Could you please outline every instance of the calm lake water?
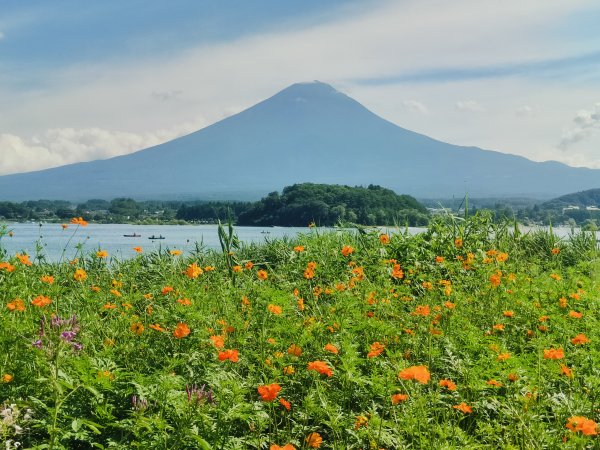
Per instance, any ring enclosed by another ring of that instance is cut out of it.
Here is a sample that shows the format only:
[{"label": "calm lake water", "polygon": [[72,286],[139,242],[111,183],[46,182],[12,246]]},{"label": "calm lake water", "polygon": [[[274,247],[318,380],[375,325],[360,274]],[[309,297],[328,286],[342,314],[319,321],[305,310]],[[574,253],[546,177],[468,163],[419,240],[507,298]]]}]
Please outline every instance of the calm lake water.
[{"label": "calm lake water", "polygon": [[[55,262],[74,258],[77,252],[77,246],[81,244],[84,252],[91,252],[99,249],[106,250],[110,256],[119,259],[131,258],[136,254],[133,247],[141,247],[145,253],[168,249],[177,249],[187,252],[194,251],[196,242],[207,248],[221,250],[216,225],[141,225],[119,224],[90,224],[86,227],[79,227],[70,224],[66,230],[56,223],[10,223],[7,228],[12,231],[12,237],[4,236],[0,242],[1,246],[12,256],[17,252],[28,253],[33,259],[38,245],[47,261]],[[293,237],[300,233],[310,233],[315,232],[307,227],[235,227],[235,231],[239,239],[245,243],[261,243],[268,239],[287,237]],[[571,231],[568,227],[557,227],[552,230],[557,236],[567,237]],[[424,231],[426,228],[408,228],[409,233],[414,234]],[[152,240],[148,237],[162,235],[166,239]],[[126,234],[136,234],[140,237],[125,237]],[[522,227],[522,231],[526,232],[532,228]],[[395,229],[382,229],[393,233]]]},{"label": "calm lake water", "polygon": [[[17,252],[27,252],[32,258],[36,253],[36,247],[41,246],[42,252],[48,261],[70,260],[77,254],[77,246],[82,244],[84,252],[95,251],[99,249],[106,250],[111,257],[122,259],[133,257],[136,253],[132,248],[140,247],[147,253],[163,249],[177,249],[187,252],[194,250],[196,242],[210,249],[220,249],[220,245],[216,225],[141,225],[119,224],[90,224],[84,228],[70,224],[66,230],[56,223],[10,223],[7,228],[12,231],[12,236],[3,236],[0,244],[11,255]],[[269,227],[235,227],[236,234],[243,243],[263,242],[267,239],[281,238],[285,236],[292,237],[300,233],[311,233],[310,229],[306,227],[299,228]],[[166,239],[156,240],[148,239],[152,236],[162,236]],[[124,237],[135,233],[138,237]]]}]

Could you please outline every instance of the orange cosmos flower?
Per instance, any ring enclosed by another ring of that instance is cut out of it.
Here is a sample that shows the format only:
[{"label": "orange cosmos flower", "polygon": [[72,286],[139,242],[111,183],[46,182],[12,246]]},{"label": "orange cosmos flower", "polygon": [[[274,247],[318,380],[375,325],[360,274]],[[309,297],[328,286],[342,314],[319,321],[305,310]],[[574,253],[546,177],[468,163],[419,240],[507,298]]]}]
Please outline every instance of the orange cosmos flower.
[{"label": "orange cosmos flower", "polygon": [[324,346],[324,350],[329,352],[333,354],[338,354],[338,348],[334,345],[330,343],[329,343]]},{"label": "orange cosmos flower", "polygon": [[508,376],[509,381],[514,382],[516,382],[519,378],[519,376],[518,375],[514,373],[510,373]]},{"label": "orange cosmos flower", "polygon": [[454,405],[453,408],[458,410],[462,412],[464,414],[469,414],[473,412],[472,407],[468,405],[464,402],[462,402],[458,405]]},{"label": "orange cosmos flower", "polygon": [[152,324],[148,326],[155,331],[163,332],[167,331],[158,324]]},{"label": "orange cosmos flower", "polygon": [[224,348],[225,340],[224,336],[220,335],[212,335],[214,336],[210,336],[210,338],[213,344],[217,349]]},{"label": "orange cosmos flower", "polygon": [[452,381],[448,379],[443,379],[439,381],[439,386],[444,387],[446,387],[448,390],[453,391],[457,390],[457,385]]},{"label": "orange cosmos flower", "polygon": [[347,245],[342,248],[341,253],[345,258],[354,252],[354,248],[350,246]]},{"label": "orange cosmos flower", "polygon": [[583,416],[572,416],[567,420],[566,428],[574,432],[581,432],[582,434],[587,436],[598,435],[598,424],[592,420],[587,418]]},{"label": "orange cosmos flower", "polygon": [[221,361],[229,360],[232,362],[238,362],[238,350],[233,350],[229,349],[218,353],[218,359]]},{"label": "orange cosmos flower", "polygon": [[404,273],[399,264],[394,264],[392,269],[392,273],[391,276],[395,279],[400,279],[404,278]]},{"label": "orange cosmos flower", "polygon": [[187,298],[180,298],[176,300],[178,301],[177,302],[184,306],[189,306],[193,303]]},{"label": "orange cosmos flower", "polygon": [[103,304],[103,309],[109,310],[116,309],[118,305],[107,302],[104,306]]},{"label": "orange cosmos flower", "polygon": [[88,222],[86,221],[81,217],[75,217],[71,219],[70,222],[72,224],[78,225],[84,227],[88,225]]},{"label": "orange cosmos flower", "polygon": [[573,374],[571,369],[567,366],[563,364],[561,364],[560,370],[561,374],[567,376],[568,378],[572,378]]},{"label": "orange cosmos flower", "polygon": [[259,386],[257,389],[263,401],[268,402],[272,401],[276,398],[281,388],[280,384],[275,383],[267,385]]},{"label": "orange cosmos flower", "polygon": [[309,268],[306,268],[303,275],[305,279],[310,279],[314,278],[315,274],[313,269]]},{"label": "orange cosmos flower", "polygon": [[323,440],[320,434],[319,433],[313,432],[308,435],[305,440],[307,444],[310,448],[319,448],[322,444]]},{"label": "orange cosmos flower", "polygon": [[61,224],[61,226],[63,230],[68,228],[68,225],[66,224]]},{"label": "orange cosmos flower", "polygon": [[500,253],[496,256],[496,260],[499,262],[505,262],[509,257],[510,256],[506,253]]},{"label": "orange cosmos flower", "polygon": [[266,280],[268,278],[268,274],[267,271],[261,269],[257,271],[257,277],[262,280]]},{"label": "orange cosmos flower", "polygon": [[307,368],[308,370],[315,371],[323,375],[327,375],[329,377],[333,376],[333,372],[326,362],[317,360],[318,361],[309,362]]},{"label": "orange cosmos flower", "polygon": [[381,234],[379,237],[380,243],[384,245],[385,245],[389,244],[390,240],[390,239],[389,235],[385,234]]},{"label": "orange cosmos flower", "polygon": [[108,255],[107,251],[103,250],[100,250],[96,252],[96,256],[99,258],[106,258]]},{"label": "orange cosmos flower", "polygon": [[293,247],[294,252],[303,252],[305,251],[305,247],[300,245]]},{"label": "orange cosmos flower", "polygon": [[510,353],[506,352],[507,353],[501,353],[497,356],[497,360],[499,361],[503,361],[509,359],[510,357]]},{"label": "orange cosmos flower", "polygon": [[184,338],[190,334],[190,329],[187,324],[183,323],[178,323],[173,333],[173,336],[178,339]]},{"label": "orange cosmos flower", "polygon": [[174,288],[171,286],[164,286],[161,291],[162,295],[166,295],[172,292],[173,292]]},{"label": "orange cosmos flower", "polygon": [[16,253],[16,257],[20,262],[22,264],[27,266],[31,266],[32,264],[30,260],[29,261],[29,256],[28,254],[24,254]]},{"label": "orange cosmos flower", "polygon": [[491,275],[489,279],[490,283],[493,287],[498,287],[501,283],[501,276],[497,273],[492,275]]},{"label": "orange cosmos flower", "polygon": [[293,366],[289,365],[285,367],[284,366],[283,373],[286,375],[293,375],[295,372],[295,370]]},{"label": "orange cosmos flower", "polygon": [[558,248],[552,248],[551,250],[551,254],[554,255],[556,255],[560,253],[560,249]]},{"label": "orange cosmos flower", "polygon": [[563,359],[564,357],[564,352],[562,348],[557,348],[559,349],[544,349],[543,353],[545,359]]},{"label": "orange cosmos flower", "polygon": [[402,370],[399,372],[398,377],[404,380],[414,380],[422,384],[427,384],[430,379],[430,374],[426,366],[412,366]]},{"label": "orange cosmos flower", "polygon": [[445,258],[441,256],[436,256],[435,261],[436,263],[440,264],[444,262],[445,260]]},{"label": "orange cosmos flower", "polygon": [[301,347],[295,344],[293,344],[288,348],[287,353],[293,356],[297,357],[301,356],[302,352],[302,351]]},{"label": "orange cosmos flower", "polygon": [[378,356],[382,353],[385,348],[386,347],[382,344],[378,342],[375,342],[371,345],[369,353],[367,355],[368,358],[373,358]]},{"label": "orange cosmos flower", "polygon": [[497,381],[493,379],[489,380],[485,383],[488,385],[496,387],[502,387],[503,385],[502,383]]},{"label": "orange cosmos flower", "polygon": [[8,272],[13,272],[15,269],[15,267],[9,263],[7,262],[0,262],[0,270],[5,270]]},{"label": "orange cosmos flower", "polygon": [[304,299],[301,298],[297,300],[298,309],[301,311],[305,310]]},{"label": "orange cosmos flower", "polygon": [[454,242],[454,243],[457,248],[461,248],[463,245],[463,240],[460,238],[456,238]]},{"label": "orange cosmos flower", "polygon": [[31,301],[31,304],[37,307],[44,307],[52,303],[52,301],[46,296],[40,295],[36,297]]},{"label": "orange cosmos flower", "polygon": [[178,256],[182,254],[182,251],[177,249],[172,249],[174,250],[170,250],[169,253],[174,256]]},{"label": "orange cosmos flower", "polygon": [[87,274],[85,270],[80,268],[79,268],[75,270],[73,277],[76,281],[83,281],[87,278]]},{"label": "orange cosmos flower", "polygon": [[412,314],[412,315],[419,316],[429,316],[430,314],[430,309],[429,305],[418,305],[415,310]]},{"label": "orange cosmos flower", "polygon": [[53,284],[54,282],[54,277],[50,275],[45,275],[40,278],[40,280],[43,282],[49,284]]},{"label": "orange cosmos flower", "polygon": [[117,297],[122,297],[122,295],[118,290],[114,289],[110,289],[110,293]]},{"label": "orange cosmos flower", "polygon": [[569,317],[577,319],[581,319],[583,315],[581,315],[583,314],[576,311],[572,310],[569,313]]},{"label": "orange cosmos flower", "polygon": [[185,274],[188,278],[193,279],[198,278],[203,273],[203,269],[199,267],[196,263],[192,263],[192,264],[188,266],[185,272]]},{"label": "orange cosmos flower", "polygon": [[406,401],[409,397],[409,395],[405,394],[401,394],[397,393],[399,394],[393,394],[391,397],[392,406],[402,402]]},{"label": "orange cosmos flower", "polygon": [[586,337],[585,334],[579,334],[576,336],[571,340],[572,344],[576,345],[580,345],[589,343],[590,342],[589,338]]},{"label": "orange cosmos flower", "polygon": [[25,304],[22,299],[17,298],[10,302],[6,305],[9,310],[12,311],[24,312],[25,310]]},{"label": "orange cosmos flower", "polygon": [[505,327],[503,324],[496,324],[491,327],[495,330],[499,331],[503,331]]},{"label": "orange cosmos flower", "polygon": [[137,335],[141,335],[145,329],[143,324],[139,322],[133,322],[130,328],[133,333]]},{"label": "orange cosmos flower", "polygon": [[9,374],[7,373],[2,376],[2,382],[5,383],[10,383],[14,378],[12,374]]},{"label": "orange cosmos flower", "polygon": [[512,311],[504,311],[503,314],[503,316],[508,317],[514,317],[514,312]]},{"label": "orange cosmos flower", "polygon": [[274,444],[271,445],[269,449],[270,450],[295,450],[295,447],[291,444],[288,443],[287,445],[281,446]]},{"label": "orange cosmos flower", "polygon": [[549,275],[551,278],[557,281],[560,281],[561,279],[561,277],[557,274],[553,273]]},{"label": "orange cosmos flower", "polygon": [[367,427],[368,425],[368,418],[362,415],[358,415],[355,420],[354,429],[357,430],[361,428],[362,427]]},{"label": "orange cosmos flower", "polygon": [[234,265],[232,268],[233,272],[242,272],[242,267],[239,265]]},{"label": "orange cosmos flower", "polygon": [[143,251],[142,247],[138,246],[134,247],[133,246],[133,250],[137,253],[141,253]]},{"label": "orange cosmos flower", "polygon": [[269,312],[270,312],[275,315],[280,315],[282,312],[282,307],[277,305],[269,304],[267,308]]},{"label": "orange cosmos flower", "polygon": [[247,270],[251,270],[253,268],[254,264],[250,261],[249,261],[245,263],[244,268]]},{"label": "orange cosmos flower", "polygon": [[282,406],[287,410],[291,410],[291,404],[290,402],[286,400],[282,397],[279,401]]}]

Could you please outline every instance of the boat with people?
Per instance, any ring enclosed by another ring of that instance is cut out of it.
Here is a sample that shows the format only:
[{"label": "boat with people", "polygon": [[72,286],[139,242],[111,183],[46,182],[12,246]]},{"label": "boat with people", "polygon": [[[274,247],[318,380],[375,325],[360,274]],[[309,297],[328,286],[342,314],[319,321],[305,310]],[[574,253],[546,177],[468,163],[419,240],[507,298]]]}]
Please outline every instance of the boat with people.
[{"label": "boat with people", "polygon": [[123,237],[141,237],[141,235],[134,232],[133,234],[124,234]]},{"label": "boat with people", "polygon": [[148,239],[153,240],[160,240],[165,239],[165,237],[161,235],[157,236],[153,235],[148,238]]}]

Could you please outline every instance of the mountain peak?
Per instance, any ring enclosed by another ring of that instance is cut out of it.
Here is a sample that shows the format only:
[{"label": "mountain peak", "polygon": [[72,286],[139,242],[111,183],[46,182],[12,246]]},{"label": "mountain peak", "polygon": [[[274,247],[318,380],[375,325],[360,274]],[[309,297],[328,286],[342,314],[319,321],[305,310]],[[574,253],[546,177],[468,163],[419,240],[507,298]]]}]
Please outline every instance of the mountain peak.
[{"label": "mountain peak", "polygon": [[307,100],[321,98],[336,95],[346,97],[345,95],[328,84],[316,80],[311,82],[303,82],[292,84],[275,95],[274,97],[303,98]]},{"label": "mountain peak", "polygon": [[577,169],[556,163],[535,163],[524,158],[478,149],[450,145],[404,129],[381,118],[347,95],[320,81],[292,84],[273,96],[241,112],[194,133],[148,149],[110,159],[70,165],[33,173],[0,176],[0,200],[25,200],[38,198],[65,199],[113,198],[121,197],[165,199],[182,198],[226,198],[239,200],[259,197],[288,185],[305,182],[354,185],[378,184],[399,192],[425,197],[463,195],[466,189],[471,196],[533,195],[542,194],[547,196],[597,187],[600,170]]}]

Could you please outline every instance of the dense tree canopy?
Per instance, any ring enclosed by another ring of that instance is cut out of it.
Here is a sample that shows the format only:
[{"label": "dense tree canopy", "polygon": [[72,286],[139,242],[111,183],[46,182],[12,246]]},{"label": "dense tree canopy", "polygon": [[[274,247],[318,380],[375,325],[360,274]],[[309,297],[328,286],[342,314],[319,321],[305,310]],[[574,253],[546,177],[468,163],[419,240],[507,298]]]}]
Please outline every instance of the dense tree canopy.
[{"label": "dense tree canopy", "polygon": [[247,211],[239,215],[238,225],[247,225],[305,226],[312,222],[322,226],[330,226],[339,223],[357,223],[367,225],[388,225],[397,224],[422,225],[427,223],[427,210],[412,197],[405,195],[399,195],[390,190],[378,186],[370,185],[366,188],[323,184],[304,183],[286,187],[281,194],[273,192],[255,204]]}]

